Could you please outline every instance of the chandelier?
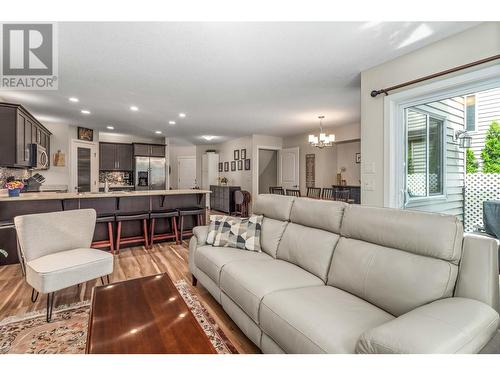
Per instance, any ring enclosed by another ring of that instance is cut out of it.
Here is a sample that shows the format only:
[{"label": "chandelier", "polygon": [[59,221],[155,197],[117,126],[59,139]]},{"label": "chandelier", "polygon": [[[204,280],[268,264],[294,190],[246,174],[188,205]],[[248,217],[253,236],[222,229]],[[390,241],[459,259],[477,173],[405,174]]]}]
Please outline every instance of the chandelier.
[{"label": "chandelier", "polygon": [[317,147],[317,148],[321,149],[325,147],[332,147],[335,140],[335,135],[333,134],[327,135],[323,132],[322,121],[324,118],[324,116],[318,116],[318,118],[320,122],[320,132],[319,136],[318,136],[311,134],[308,136],[308,140],[311,146]]}]

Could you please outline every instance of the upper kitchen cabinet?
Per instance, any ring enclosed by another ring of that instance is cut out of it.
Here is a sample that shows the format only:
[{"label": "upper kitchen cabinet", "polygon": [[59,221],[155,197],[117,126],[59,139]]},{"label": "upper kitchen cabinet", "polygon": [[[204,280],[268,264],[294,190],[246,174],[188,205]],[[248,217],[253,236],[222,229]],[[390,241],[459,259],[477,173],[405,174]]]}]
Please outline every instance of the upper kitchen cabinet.
[{"label": "upper kitchen cabinet", "polygon": [[100,170],[115,171],[133,171],[133,148],[131,144],[100,142],[100,153],[99,151],[100,159]]},{"label": "upper kitchen cabinet", "polygon": [[0,103],[0,148],[2,151],[0,154],[0,166],[5,167],[32,168],[31,144],[36,144],[46,150],[47,155],[50,155],[50,132],[23,107],[20,105],[8,103]]},{"label": "upper kitchen cabinet", "polygon": [[135,143],[133,144],[134,150],[134,156],[157,157],[165,157],[165,145],[155,144],[151,144]]}]

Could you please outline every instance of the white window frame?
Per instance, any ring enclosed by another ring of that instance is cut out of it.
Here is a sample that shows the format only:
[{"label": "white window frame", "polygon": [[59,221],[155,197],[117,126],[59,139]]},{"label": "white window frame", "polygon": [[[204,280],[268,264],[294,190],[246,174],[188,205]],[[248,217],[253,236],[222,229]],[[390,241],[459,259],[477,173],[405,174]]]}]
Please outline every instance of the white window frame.
[{"label": "white window frame", "polygon": [[[469,94],[464,96],[464,111],[465,127],[465,131],[466,129],[469,133],[471,132],[475,132],[477,131],[478,117],[478,113],[477,109],[478,109],[477,103],[478,97],[476,93],[472,93],[474,94]],[[469,97],[474,95],[475,99],[474,105],[475,109],[474,128],[473,130],[467,130],[467,97]]]},{"label": "white window frame", "polygon": [[404,204],[405,174],[405,140],[404,113],[402,109],[411,106],[415,106],[456,96],[463,96],[494,88],[500,86],[500,66],[490,67],[409,89],[384,97],[384,207],[403,208]]},{"label": "white window frame", "polygon": [[[445,117],[437,115],[421,109],[410,107],[404,107],[405,117],[405,150],[404,154],[405,178],[405,197],[404,205],[405,207],[409,206],[413,203],[429,201],[443,200],[447,199],[446,184],[446,172],[447,174],[446,159],[447,143],[446,130],[448,125]],[[426,196],[410,197],[407,193],[407,181],[408,177],[407,168],[407,163],[408,157],[407,152],[408,148],[407,125],[407,111],[409,109],[427,116],[426,125]],[[442,167],[441,176],[442,193],[435,195],[429,195],[429,143],[429,119],[431,118],[442,121],[441,138],[442,145],[441,162]]]}]

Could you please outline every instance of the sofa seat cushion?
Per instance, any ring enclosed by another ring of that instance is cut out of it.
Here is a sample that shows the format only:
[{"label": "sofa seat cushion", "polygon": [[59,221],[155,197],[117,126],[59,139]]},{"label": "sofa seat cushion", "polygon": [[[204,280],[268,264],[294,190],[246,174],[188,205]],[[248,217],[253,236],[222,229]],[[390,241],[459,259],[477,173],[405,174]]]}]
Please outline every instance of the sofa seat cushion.
[{"label": "sofa seat cushion", "polygon": [[63,251],[46,255],[26,263],[26,274],[27,282],[38,291],[44,293],[49,293],[109,274],[113,273],[113,255],[107,252],[100,250],[85,248],[72,249],[74,250]]},{"label": "sofa seat cushion", "polygon": [[195,265],[207,275],[219,286],[220,270],[227,264],[237,261],[262,260],[270,260],[274,258],[262,252],[255,252],[242,250],[229,247],[214,247],[210,245],[208,246],[202,246],[197,248],[195,256]]},{"label": "sofa seat cushion", "polygon": [[293,264],[283,261],[274,259],[266,261],[260,260],[236,262],[226,264],[222,270],[220,278],[220,289],[243,310],[253,320],[257,323],[259,322],[259,310],[262,299],[268,294],[275,291],[296,288],[300,288],[309,286],[324,285],[321,279]]},{"label": "sofa seat cushion", "polygon": [[265,296],[262,302],[260,314],[260,325],[263,331],[287,353],[354,353],[359,337],[367,330],[378,326],[393,319],[393,316],[371,304],[357,297],[339,289],[328,286],[320,286],[275,292]]}]

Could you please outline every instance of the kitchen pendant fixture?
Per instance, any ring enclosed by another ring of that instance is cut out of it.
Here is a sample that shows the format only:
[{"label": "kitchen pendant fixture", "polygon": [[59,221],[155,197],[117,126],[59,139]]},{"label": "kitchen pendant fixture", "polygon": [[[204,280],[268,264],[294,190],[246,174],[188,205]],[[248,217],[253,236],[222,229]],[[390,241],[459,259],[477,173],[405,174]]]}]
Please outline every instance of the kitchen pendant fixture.
[{"label": "kitchen pendant fixture", "polygon": [[334,142],[335,142],[335,135],[333,134],[327,135],[323,132],[322,121],[324,118],[324,116],[318,116],[318,118],[320,122],[320,132],[319,136],[318,136],[311,134],[308,136],[308,140],[311,146],[317,147],[317,148],[321,149],[325,147],[332,147]]}]

